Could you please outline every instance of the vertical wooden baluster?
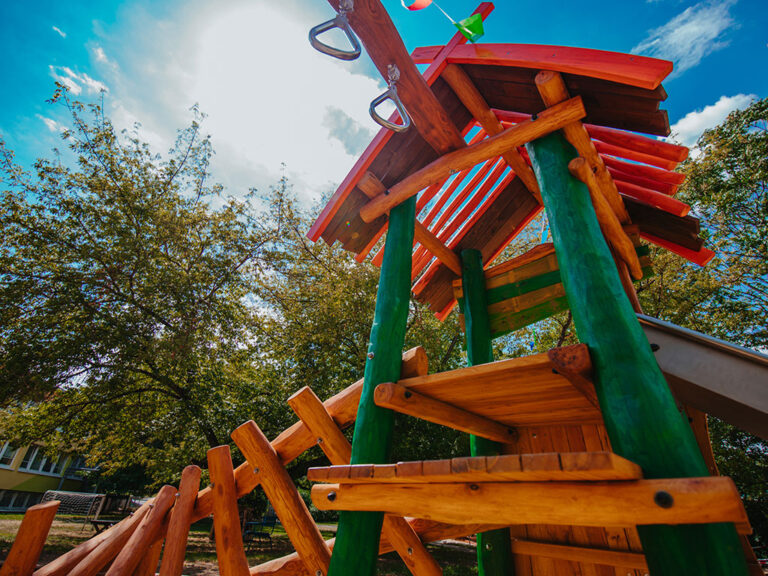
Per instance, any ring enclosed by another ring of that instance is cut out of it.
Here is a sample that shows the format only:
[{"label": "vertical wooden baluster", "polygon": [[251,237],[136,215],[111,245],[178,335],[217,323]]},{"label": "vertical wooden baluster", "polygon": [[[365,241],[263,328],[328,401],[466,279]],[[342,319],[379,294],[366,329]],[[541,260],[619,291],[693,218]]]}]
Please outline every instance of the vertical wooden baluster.
[{"label": "vertical wooden baluster", "polygon": [[160,570],[160,576],[181,576],[184,558],[192,515],[199,488],[201,473],[201,468],[192,465],[186,467],[182,473],[177,499],[171,513],[164,554]]},{"label": "vertical wooden baluster", "polygon": [[213,498],[213,515],[216,549],[219,567],[220,576],[249,576],[249,569],[243,546],[242,535],[237,505],[237,500],[233,469],[229,445],[211,448],[207,453]]},{"label": "vertical wooden baluster", "polygon": [[0,570],[0,576],[30,576],[35,568],[60,502],[56,500],[35,505],[27,510],[24,516],[11,549]]}]

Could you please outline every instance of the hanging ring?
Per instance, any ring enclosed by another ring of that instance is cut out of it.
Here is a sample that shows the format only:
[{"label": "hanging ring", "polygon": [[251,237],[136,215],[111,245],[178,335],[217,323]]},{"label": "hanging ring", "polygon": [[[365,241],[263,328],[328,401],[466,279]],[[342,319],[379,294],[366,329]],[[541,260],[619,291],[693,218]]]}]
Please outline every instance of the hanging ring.
[{"label": "hanging ring", "polygon": [[[341,0],[338,15],[333,19],[318,25],[312,28],[309,33],[309,40],[312,46],[320,52],[342,60],[352,61],[358,58],[361,53],[361,46],[349,23],[346,15],[353,9],[352,0]],[[342,30],[346,36],[353,50],[342,50],[331,46],[320,41],[317,36],[335,28]]]},{"label": "hanging ring", "polygon": [[[399,69],[394,65],[390,64],[388,67],[388,90],[376,98],[371,103],[369,109],[369,114],[376,123],[385,128],[397,133],[407,131],[411,124],[411,119],[397,93],[396,84],[400,76]],[[386,100],[391,100],[402,120],[402,124],[397,124],[381,117],[376,111],[377,107]]]}]

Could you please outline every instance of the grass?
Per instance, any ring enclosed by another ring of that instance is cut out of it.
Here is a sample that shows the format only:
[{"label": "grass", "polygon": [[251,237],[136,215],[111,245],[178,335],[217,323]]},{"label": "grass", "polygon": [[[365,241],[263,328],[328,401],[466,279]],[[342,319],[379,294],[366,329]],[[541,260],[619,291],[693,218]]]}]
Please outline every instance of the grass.
[{"label": "grass", "polygon": [[[193,576],[214,576],[219,573],[216,561],[215,543],[209,537],[212,521],[209,517],[194,524],[190,529],[184,573]],[[41,559],[41,563],[47,563],[62,554],[95,535],[95,531],[89,524],[84,525],[81,517],[57,516],[51,528]],[[443,569],[445,576],[477,576],[474,549],[433,545],[428,545],[429,550]],[[258,542],[247,550],[248,563],[251,567],[294,552],[294,550],[282,526],[276,526],[271,543]],[[5,558],[12,544],[23,515],[15,514],[0,514],[0,559]],[[398,556],[394,552],[380,557],[378,574],[384,576],[406,576],[410,573]],[[322,533],[325,538],[333,537],[333,533]]]}]

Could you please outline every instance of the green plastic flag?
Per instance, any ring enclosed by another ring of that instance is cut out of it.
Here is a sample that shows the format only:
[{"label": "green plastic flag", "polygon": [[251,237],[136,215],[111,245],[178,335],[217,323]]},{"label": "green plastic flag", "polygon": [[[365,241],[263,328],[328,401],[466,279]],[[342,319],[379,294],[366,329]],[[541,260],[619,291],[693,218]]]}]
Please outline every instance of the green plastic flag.
[{"label": "green plastic flag", "polygon": [[474,14],[458,22],[454,22],[454,24],[459,31],[466,37],[468,41],[474,43],[484,35],[483,20],[480,14]]}]

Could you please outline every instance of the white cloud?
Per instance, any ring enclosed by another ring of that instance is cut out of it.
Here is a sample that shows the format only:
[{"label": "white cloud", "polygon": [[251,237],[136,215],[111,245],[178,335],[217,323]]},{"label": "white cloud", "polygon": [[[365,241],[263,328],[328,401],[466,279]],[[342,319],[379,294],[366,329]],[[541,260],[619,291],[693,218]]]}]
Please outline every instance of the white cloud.
[{"label": "white cloud", "polygon": [[707,55],[728,45],[728,41],[723,38],[723,32],[738,26],[730,15],[730,8],[738,0],[709,0],[687,8],[664,25],[651,31],[646,39],[632,49],[632,53],[638,53],[674,61],[675,69],[670,78],[675,76],[695,66]]},{"label": "white cloud", "polygon": [[[162,153],[175,138],[175,131],[189,122],[188,108],[196,102],[208,116],[202,127],[212,135],[217,154],[213,162],[214,176],[233,194],[244,193],[251,186],[266,192],[281,176],[281,163],[286,163],[286,174],[303,202],[310,203],[342,181],[371,135],[379,129],[368,116],[368,103],[384,89],[384,83],[359,72],[364,64],[341,62],[313,51],[307,39],[308,30],[333,11],[318,16],[314,6],[297,10],[295,1],[276,4],[240,2],[224,6],[193,1],[174,21],[158,22],[146,14],[137,14],[131,26],[142,30],[142,43],[130,51],[105,39],[103,45],[111,54],[120,54],[119,71],[110,76],[111,100],[119,99],[120,111],[114,125],[123,128],[128,120],[140,119],[144,137],[149,131]],[[130,29],[120,36],[131,37]]]},{"label": "white cloud", "polygon": [[88,94],[97,94],[103,91],[108,91],[107,86],[103,83],[94,79],[85,73],[77,73],[68,67],[64,66],[57,66],[49,65],[50,75],[57,81],[67,87],[73,95],[77,96],[82,94],[84,87]]},{"label": "white cloud", "polygon": [[730,112],[746,108],[753,101],[758,97],[753,94],[738,94],[734,96],[722,96],[715,104],[709,105],[700,110],[690,112],[677,122],[671,126],[671,134],[668,139],[690,147],[694,146],[705,130],[715,127],[724,121]]},{"label": "white cloud", "polygon": [[49,131],[56,133],[60,133],[66,129],[66,127],[55,120],[51,118],[44,116],[40,114],[36,114],[36,117],[42,121],[45,124]]},{"label": "white cloud", "polygon": [[61,29],[56,26],[52,26],[52,30],[58,33],[62,38],[66,38],[67,36],[67,34],[61,30]]}]

